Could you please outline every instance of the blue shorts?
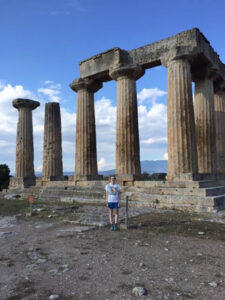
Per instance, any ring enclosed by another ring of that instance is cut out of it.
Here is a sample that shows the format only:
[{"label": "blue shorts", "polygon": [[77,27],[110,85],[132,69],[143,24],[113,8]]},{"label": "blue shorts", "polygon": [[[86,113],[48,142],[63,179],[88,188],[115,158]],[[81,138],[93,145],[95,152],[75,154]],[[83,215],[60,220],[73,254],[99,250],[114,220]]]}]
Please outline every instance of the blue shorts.
[{"label": "blue shorts", "polygon": [[115,202],[108,202],[108,208],[111,209],[118,209],[118,202],[114,203]]}]

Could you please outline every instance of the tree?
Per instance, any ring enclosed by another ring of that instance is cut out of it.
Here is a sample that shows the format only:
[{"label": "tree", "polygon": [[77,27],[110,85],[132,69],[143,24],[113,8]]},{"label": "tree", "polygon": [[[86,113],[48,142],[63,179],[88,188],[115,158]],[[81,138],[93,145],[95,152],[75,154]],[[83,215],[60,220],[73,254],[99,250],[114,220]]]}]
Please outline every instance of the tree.
[{"label": "tree", "polygon": [[9,180],[10,176],[9,177],[10,171],[9,167],[5,164],[0,164],[0,192],[3,189],[7,189],[9,184]]}]

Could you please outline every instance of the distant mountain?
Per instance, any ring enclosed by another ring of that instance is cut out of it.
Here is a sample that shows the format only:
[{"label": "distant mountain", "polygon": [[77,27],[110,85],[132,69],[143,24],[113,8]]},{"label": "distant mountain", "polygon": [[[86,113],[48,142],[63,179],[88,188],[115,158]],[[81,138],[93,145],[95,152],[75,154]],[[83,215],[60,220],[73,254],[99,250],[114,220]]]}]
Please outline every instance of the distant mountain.
[{"label": "distant mountain", "polygon": [[[150,161],[146,160],[141,162],[141,171],[142,173],[147,172],[148,174],[159,173],[167,173],[168,165],[168,161],[166,160],[162,160]],[[115,169],[111,169],[113,170],[101,171],[99,171],[100,176],[101,175],[108,176],[112,174],[115,174]]]},{"label": "distant mountain", "polygon": [[[141,162],[141,172],[147,172],[148,174],[159,173],[167,173],[168,163],[168,161],[166,160],[160,160],[152,161],[146,160]],[[115,174],[115,169],[111,169],[113,170],[99,171],[100,176],[101,175],[108,176],[112,174]],[[67,176],[74,175],[74,172],[72,171],[68,172],[64,172],[64,176]],[[41,176],[41,174],[40,172],[36,172],[36,176]]]}]

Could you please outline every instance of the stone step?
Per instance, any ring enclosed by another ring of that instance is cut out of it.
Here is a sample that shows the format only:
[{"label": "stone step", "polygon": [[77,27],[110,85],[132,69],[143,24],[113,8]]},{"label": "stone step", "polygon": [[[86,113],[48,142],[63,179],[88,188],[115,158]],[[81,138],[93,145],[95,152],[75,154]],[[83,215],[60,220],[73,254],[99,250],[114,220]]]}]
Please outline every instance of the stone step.
[{"label": "stone step", "polygon": [[205,191],[205,195],[208,196],[214,196],[221,195],[225,194],[225,186],[218,186],[216,187],[206,188]]},{"label": "stone step", "polygon": [[126,193],[135,192],[143,192],[149,194],[169,195],[184,195],[203,196],[214,196],[218,195],[223,194],[225,193],[225,186],[217,186],[219,187],[203,188],[172,188],[162,187],[142,188],[134,188],[132,187],[128,189],[126,189]]}]

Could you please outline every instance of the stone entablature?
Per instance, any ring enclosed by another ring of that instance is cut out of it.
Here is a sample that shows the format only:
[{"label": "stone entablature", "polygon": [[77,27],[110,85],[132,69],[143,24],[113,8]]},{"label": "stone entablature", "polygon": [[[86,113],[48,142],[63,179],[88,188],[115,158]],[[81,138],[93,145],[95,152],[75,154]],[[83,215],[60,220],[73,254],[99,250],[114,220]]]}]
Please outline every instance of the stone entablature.
[{"label": "stone entablature", "polygon": [[208,41],[201,32],[196,28],[185,31],[163,40],[129,51],[123,50],[117,47],[101,53],[80,62],[80,77],[85,78],[87,77],[103,81],[110,81],[109,70],[112,65],[120,63],[131,64],[138,64],[144,69],[146,69],[161,65],[163,60],[169,60],[175,57],[181,57],[188,56],[191,66],[192,71],[200,69],[202,65],[210,64],[218,73],[218,78],[225,78],[225,65],[220,60],[219,56],[213,49]]}]

